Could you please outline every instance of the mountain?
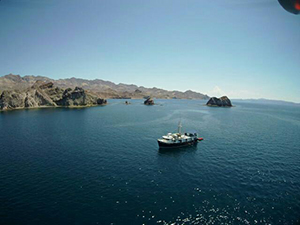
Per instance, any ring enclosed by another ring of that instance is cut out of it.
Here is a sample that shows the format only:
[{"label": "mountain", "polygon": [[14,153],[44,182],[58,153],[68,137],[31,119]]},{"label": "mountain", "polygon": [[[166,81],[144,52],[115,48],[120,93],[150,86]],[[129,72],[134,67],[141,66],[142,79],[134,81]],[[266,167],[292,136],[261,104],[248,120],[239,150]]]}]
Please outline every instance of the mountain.
[{"label": "mountain", "polygon": [[76,78],[71,78],[55,80],[47,77],[39,76],[35,76],[31,75],[22,77],[18,75],[9,74],[2,77],[0,77],[0,91],[7,90],[23,90],[32,86],[36,81],[51,82],[56,86],[62,88],[71,88],[80,87],[84,89],[94,93],[98,96],[100,96],[103,98],[144,98],[148,96],[155,98],[170,99],[174,98],[181,99],[209,99],[209,96],[189,90],[184,92],[176,91],[168,91],[163,89],[155,88],[148,88],[131,84],[116,84],[112,82],[99,79],[91,80]]}]

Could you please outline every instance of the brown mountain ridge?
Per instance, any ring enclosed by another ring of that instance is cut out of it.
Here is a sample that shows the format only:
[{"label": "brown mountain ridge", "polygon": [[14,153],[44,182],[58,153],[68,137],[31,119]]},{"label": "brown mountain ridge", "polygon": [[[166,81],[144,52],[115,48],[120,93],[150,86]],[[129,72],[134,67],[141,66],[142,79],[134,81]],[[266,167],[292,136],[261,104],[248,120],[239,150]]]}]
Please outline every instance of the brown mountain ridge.
[{"label": "brown mountain ridge", "polygon": [[148,88],[131,84],[122,84],[124,83],[116,84],[109,81],[105,81],[100,79],[90,80],[78,78],[71,78],[61,79],[55,80],[47,77],[41,76],[37,76],[29,75],[21,77],[20,75],[9,74],[4,76],[0,77],[0,93],[5,90],[24,90],[31,87],[38,81],[41,81],[47,83],[51,82],[54,86],[65,89],[70,88],[75,89],[73,88],[79,87],[102,98],[137,98],[135,99],[144,98],[150,96],[154,98],[167,99],[209,99],[209,96],[196,92],[189,90],[184,92],[178,91],[170,91],[154,87],[155,88]]}]

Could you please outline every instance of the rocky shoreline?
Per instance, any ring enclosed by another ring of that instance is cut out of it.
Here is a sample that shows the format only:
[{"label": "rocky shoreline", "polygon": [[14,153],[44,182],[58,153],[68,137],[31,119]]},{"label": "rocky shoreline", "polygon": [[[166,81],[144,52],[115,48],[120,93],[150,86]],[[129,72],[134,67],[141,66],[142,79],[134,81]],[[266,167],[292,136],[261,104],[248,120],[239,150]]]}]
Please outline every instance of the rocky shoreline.
[{"label": "rocky shoreline", "polygon": [[79,87],[75,87],[74,89],[69,88],[65,89],[57,87],[51,82],[46,83],[41,81],[36,81],[33,86],[22,91],[18,90],[7,90],[3,91],[0,97],[0,110],[2,111],[18,109],[40,108],[57,107],[67,107],[72,108],[87,107],[100,105],[104,105],[108,102],[105,99],[99,98],[91,93],[90,93]]}]

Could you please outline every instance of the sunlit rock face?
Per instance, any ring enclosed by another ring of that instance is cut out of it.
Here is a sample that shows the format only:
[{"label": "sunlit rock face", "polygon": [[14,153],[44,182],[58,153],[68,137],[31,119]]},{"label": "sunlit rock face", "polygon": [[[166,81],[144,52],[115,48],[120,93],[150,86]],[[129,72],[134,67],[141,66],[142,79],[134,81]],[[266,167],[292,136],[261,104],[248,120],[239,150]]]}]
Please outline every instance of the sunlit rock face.
[{"label": "sunlit rock face", "polygon": [[31,87],[21,91],[17,90],[9,90],[3,91],[0,97],[0,109],[5,110],[21,108],[27,108],[50,107],[65,106],[69,107],[74,106],[89,106],[106,104],[108,102],[104,99],[99,98],[91,93],[87,93],[84,89],[77,87],[74,89],[69,88],[65,89],[57,87],[56,88],[52,82],[46,82],[38,81]]}]

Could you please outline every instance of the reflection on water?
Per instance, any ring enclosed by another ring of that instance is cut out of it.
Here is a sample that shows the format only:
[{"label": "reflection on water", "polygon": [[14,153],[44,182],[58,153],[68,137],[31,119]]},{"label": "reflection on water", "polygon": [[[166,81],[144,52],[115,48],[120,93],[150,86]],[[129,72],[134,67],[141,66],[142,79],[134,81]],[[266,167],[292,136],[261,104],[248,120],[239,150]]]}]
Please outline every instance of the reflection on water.
[{"label": "reflection on water", "polygon": [[197,144],[193,144],[195,145],[190,145],[181,147],[173,148],[159,148],[158,153],[159,151],[159,155],[174,156],[179,156],[179,155],[191,153],[197,151]]}]

